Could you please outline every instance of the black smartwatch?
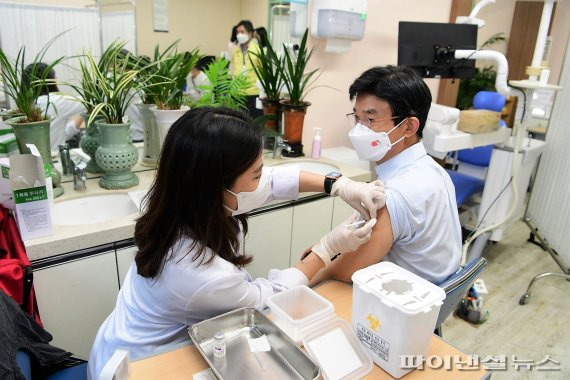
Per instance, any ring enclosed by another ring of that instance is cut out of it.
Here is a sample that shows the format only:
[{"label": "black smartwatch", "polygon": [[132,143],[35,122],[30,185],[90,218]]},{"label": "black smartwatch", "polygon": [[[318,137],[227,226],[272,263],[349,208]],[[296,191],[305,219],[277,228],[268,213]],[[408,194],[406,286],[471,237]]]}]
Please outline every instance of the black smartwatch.
[{"label": "black smartwatch", "polygon": [[332,187],[335,182],[342,176],[342,174],[338,172],[331,172],[325,175],[324,184],[324,190],[326,194],[330,195],[331,193]]}]

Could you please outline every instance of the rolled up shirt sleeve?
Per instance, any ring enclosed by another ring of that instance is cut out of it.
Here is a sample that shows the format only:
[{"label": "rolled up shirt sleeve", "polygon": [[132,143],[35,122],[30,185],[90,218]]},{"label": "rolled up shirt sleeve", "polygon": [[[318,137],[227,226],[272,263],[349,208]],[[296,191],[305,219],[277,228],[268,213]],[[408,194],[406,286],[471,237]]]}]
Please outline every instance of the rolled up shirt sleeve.
[{"label": "rolled up shirt sleeve", "polygon": [[280,200],[285,199],[294,200],[299,198],[299,183],[300,169],[298,165],[288,165],[286,166],[277,166],[264,168],[263,170],[269,170],[271,174],[272,186],[272,200]]}]

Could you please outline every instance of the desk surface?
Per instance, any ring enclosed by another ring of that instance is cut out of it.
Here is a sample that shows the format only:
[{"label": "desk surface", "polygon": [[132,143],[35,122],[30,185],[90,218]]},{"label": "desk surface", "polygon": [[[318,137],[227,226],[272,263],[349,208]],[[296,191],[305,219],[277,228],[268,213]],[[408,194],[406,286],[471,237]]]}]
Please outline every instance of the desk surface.
[{"label": "desk surface", "polygon": [[[131,363],[131,370],[129,379],[136,380],[165,378],[166,379],[188,379],[196,373],[209,367],[194,346],[190,345],[159,355]],[[468,379],[479,379],[487,377],[487,372],[482,366],[465,370],[459,370],[455,364],[460,357],[462,362],[466,362],[466,355],[434,335],[430,344],[427,356],[451,357],[452,369],[447,369],[443,367],[436,369],[426,366],[421,369],[414,370],[405,376],[405,380],[422,379],[453,379],[457,380]],[[352,286],[339,282],[328,282],[315,288],[317,292],[333,303],[336,314],[350,323],[352,308]],[[392,377],[375,364],[373,370],[365,379],[392,379]]]}]

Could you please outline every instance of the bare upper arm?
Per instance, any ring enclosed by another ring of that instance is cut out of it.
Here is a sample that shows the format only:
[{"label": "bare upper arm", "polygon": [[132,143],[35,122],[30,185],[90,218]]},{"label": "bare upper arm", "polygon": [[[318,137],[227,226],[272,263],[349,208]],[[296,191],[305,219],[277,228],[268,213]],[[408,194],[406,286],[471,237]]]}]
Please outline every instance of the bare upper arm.
[{"label": "bare upper arm", "polygon": [[329,279],[335,279],[347,282],[351,282],[351,277],[354,272],[358,270],[380,262],[386,256],[393,244],[393,236],[390,216],[387,208],[378,209],[377,217],[378,223],[374,226],[370,241],[362,245],[355,251],[342,254],[334,260],[328,268],[323,273],[319,273],[318,278],[322,280]]}]

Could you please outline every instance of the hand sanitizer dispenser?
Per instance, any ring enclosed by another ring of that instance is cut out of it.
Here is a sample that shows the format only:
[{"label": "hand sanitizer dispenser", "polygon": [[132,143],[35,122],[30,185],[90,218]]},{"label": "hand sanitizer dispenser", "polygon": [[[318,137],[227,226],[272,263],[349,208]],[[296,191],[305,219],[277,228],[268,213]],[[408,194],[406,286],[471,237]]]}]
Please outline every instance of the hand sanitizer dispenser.
[{"label": "hand sanitizer dispenser", "polygon": [[352,41],[361,40],[364,36],[366,17],[367,1],[363,0],[313,0],[312,16],[311,21],[311,35],[316,38],[326,38],[325,52],[338,53],[344,53],[349,51]]}]

